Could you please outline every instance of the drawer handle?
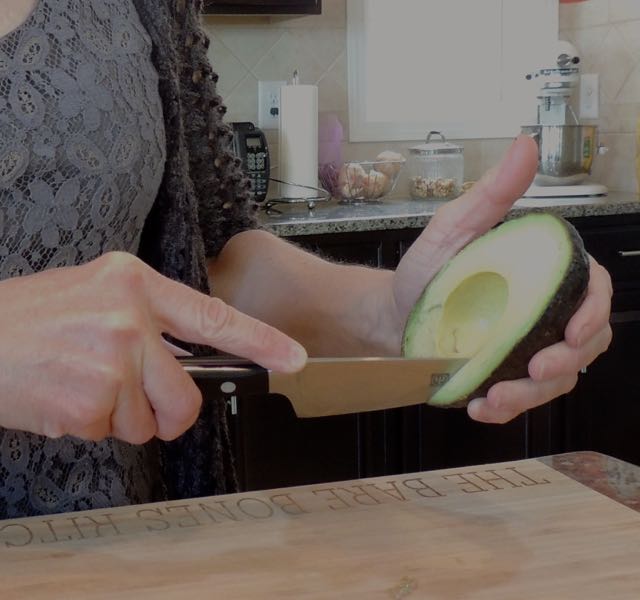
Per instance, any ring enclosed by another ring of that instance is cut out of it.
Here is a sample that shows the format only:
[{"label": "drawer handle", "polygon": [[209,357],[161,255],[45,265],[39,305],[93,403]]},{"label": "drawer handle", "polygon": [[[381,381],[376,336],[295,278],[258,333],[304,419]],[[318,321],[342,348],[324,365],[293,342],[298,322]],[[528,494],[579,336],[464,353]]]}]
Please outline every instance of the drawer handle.
[{"label": "drawer handle", "polygon": [[633,250],[631,251],[618,251],[618,255],[621,257],[631,257],[640,256],[640,250]]}]

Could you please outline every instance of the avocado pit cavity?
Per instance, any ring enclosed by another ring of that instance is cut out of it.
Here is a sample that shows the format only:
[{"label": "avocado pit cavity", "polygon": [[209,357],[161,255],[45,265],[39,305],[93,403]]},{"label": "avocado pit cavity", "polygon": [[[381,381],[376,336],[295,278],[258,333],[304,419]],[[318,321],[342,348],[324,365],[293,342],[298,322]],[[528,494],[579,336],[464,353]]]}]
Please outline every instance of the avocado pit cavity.
[{"label": "avocado pit cavity", "polygon": [[507,305],[509,289],[506,279],[498,273],[484,272],[473,275],[461,283],[446,299],[437,331],[437,355],[449,358],[469,358],[475,355],[487,342],[502,316]]}]

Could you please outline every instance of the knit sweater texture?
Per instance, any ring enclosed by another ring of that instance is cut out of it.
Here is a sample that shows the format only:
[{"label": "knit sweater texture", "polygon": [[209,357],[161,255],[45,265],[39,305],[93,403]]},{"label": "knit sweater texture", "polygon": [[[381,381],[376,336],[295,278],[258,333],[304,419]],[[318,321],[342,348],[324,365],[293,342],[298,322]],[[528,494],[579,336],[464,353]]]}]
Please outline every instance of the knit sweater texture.
[{"label": "knit sweater texture", "polygon": [[[200,25],[201,0],[133,0],[139,15],[153,42],[153,61],[159,76],[159,90],[163,105],[167,145],[165,173],[158,196],[143,230],[139,256],[160,273],[205,293],[210,293],[206,267],[206,257],[215,257],[228,239],[238,232],[255,226],[255,206],[250,199],[249,186],[231,149],[232,131],[222,120],[226,110],[216,89],[217,76],[207,58],[209,40]],[[190,497],[233,492],[237,487],[229,436],[225,404],[222,398],[205,398],[200,416],[194,426],[176,441],[162,444],[161,461],[167,498]],[[195,354],[203,354],[212,350],[190,347]]]}]

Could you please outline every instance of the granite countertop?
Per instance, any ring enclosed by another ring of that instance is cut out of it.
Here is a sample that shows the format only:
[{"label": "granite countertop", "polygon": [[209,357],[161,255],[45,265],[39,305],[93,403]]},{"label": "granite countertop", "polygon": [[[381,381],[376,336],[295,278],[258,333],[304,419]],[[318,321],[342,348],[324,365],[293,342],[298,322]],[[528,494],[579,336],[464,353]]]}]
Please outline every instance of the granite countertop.
[{"label": "granite countertop", "polygon": [[[438,207],[446,201],[430,200],[419,201],[399,198],[391,198],[377,203],[353,204],[342,204],[335,200],[324,203],[319,203],[311,210],[304,204],[279,204],[274,206],[275,212],[260,211],[260,223],[267,229],[280,236],[290,236],[346,232],[369,231],[414,228],[421,228],[425,226]],[[547,198],[543,199],[523,198],[517,202],[509,215],[515,216],[534,211],[542,211],[553,212],[567,218],[640,213],[640,196],[630,193],[610,192],[608,196],[584,198]]]},{"label": "granite countertop", "polygon": [[545,457],[538,459],[545,464],[590,488],[628,507],[640,512],[640,467],[603,454],[592,452],[574,452]]}]

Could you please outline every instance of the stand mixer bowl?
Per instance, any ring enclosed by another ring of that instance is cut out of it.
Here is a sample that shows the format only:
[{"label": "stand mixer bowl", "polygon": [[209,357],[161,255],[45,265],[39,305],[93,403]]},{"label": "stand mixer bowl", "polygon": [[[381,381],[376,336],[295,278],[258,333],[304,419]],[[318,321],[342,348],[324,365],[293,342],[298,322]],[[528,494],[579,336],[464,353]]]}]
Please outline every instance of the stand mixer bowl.
[{"label": "stand mixer bowl", "polygon": [[596,138],[597,127],[582,125],[532,125],[522,127],[522,133],[529,135],[535,139],[538,145],[539,153],[539,161],[538,170],[534,180],[535,184],[541,186],[568,186],[582,183],[590,174],[595,154],[598,150]]}]

